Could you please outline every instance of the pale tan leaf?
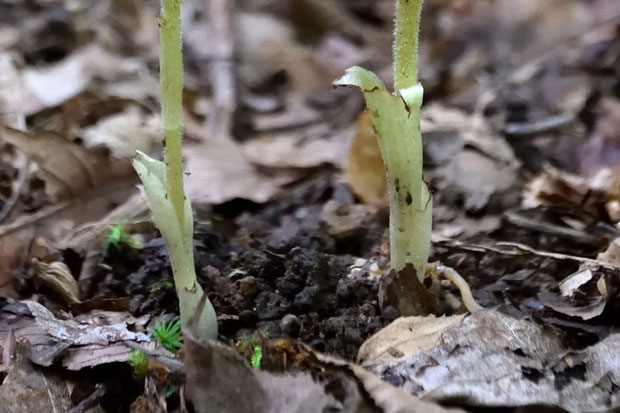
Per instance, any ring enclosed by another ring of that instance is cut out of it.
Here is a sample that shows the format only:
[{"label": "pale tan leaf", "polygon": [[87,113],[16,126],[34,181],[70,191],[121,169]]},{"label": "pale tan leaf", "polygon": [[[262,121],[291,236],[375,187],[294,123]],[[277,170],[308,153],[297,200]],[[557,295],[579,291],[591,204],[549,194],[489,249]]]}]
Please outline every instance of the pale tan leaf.
[{"label": "pale tan leaf", "polygon": [[279,185],[276,180],[260,172],[246,159],[238,145],[230,139],[220,139],[216,141],[207,141],[200,145],[186,145],[184,152],[189,173],[186,180],[187,191],[192,202],[212,204],[220,204],[236,198],[245,199],[260,203],[265,202],[272,198],[279,190]]},{"label": "pale tan leaf", "polygon": [[11,128],[0,126],[0,138],[14,146],[27,155],[30,159],[38,164],[44,179],[49,186],[45,188],[54,200],[58,200],[76,196],[87,190],[92,190],[112,181],[131,176],[133,172],[128,160],[112,160],[104,154],[99,154],[88,150],[79,145],[69,142],[57,135],[47,132],[35,133],[27,133]]}]

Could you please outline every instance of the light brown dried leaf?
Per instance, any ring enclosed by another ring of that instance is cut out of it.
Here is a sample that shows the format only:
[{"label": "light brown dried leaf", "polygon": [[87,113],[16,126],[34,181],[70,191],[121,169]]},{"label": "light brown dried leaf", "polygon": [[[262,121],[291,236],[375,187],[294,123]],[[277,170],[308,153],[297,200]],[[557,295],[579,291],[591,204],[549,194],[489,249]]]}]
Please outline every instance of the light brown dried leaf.
[{"label": "light brown dried leaf", "polygon": [[15,129],[0,126],[0,138],[14,146],[25,154],[40,166],[42,177],[48,185],[47,190],[54,200],[58,200],[77,196],[88,190],[92,190],[114,181],[131,176],[133,171],[128,160],[112,160],[103,154],[97,154],[78,145],[67,141],[61,137],[51,133],[43,132],[35,134],[23,132]]},{"label": "light brown dried leaf", "polygon": [[72,404],[67,384],[60,377],[39,370],[29,363],[27,355],[28,351],[25,345],[19,344],[17,350],[17,356],[15,361],[3,383],[0,387],[0,410],[4,413],[15,413],[30,412],[53,413],[70,411]]},{"label": "light brown dried leaf", "polygon": [[258,171],[245,157],[237,144],[230,139],[226,138],[215,141],[207,141],[200,145],[185,145],[184,152],[187,161],[186,166],[189,173],[186,180],[186,189],[192,202],[211,204],[220,204],[237,198],[249,200],[260,203],[265,202],[272,198],[279,190],[279,184],[277,180]]},{"label": "light brown dried leaf", "polygon": [[388,199],[387,184],[384,165],[370,117],[366,112],[358,118],[356,131],[350,151],[346,173],[346,179],[348,184],[356,195],[361,199],[363,203],[379,207],[384,207],[388,205]]}]

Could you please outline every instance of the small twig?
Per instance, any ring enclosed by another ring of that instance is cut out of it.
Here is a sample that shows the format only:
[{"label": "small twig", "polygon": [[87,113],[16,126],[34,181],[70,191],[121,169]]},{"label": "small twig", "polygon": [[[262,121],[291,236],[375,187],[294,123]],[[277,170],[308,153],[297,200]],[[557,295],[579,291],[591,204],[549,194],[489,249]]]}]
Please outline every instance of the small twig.
[{"label": "small twig", "polygon": [[531,254],[536,256],[558,260],[567,260],[595,267],[603,268],[614,271],[620,271],[620,265],[610,263],[590,258],[558,253],[549,252],[537,250],[522,244],[510,242],[496,242],[497,246],[511,247],[520,251],[514,251],[478,244],[470,244],[460,241],[448,238],[433,236],[433,242],[436,247],[451,247],[460,249],[466,251],[470,251],[482,253],[491,252],[499,255],[514,256],[516,257]]},{"label": "small twig", "polygon": [[63,202],[58,204],[47,207],[31,215],[25,215],[20,217],[14,221],[0,226],[0,238],[20,229],[36,223],[42,220],[50,217],[70,207],[76,205],[69,202]]},{"label": "small twig", "polygon": [[104,384],[98,384],[93,392],[89,396],[84,399],[76,406],[70,410],[70,413],[83,413],[98,406],[101,401],[108,391],[108,386],[105,382]]},{"label": "small twig", "polygon": [[505,212],[504,217],[508,223],[516,226],[552,235],[574,242],[594,246],[598,246],[600,242],[599,238],[589,234],[570,228],[563,227],[555,224],[541,222],[529,219],[519,214],[512,212]]},{"label": "small twig", "polygon": [[523,137],[536,135],[549,132],[571,124],[574,120],[574,116],[567,114],[562,114],[560,115],[554,116],[535,122],[509,123],[505,125],[504,132],[505,134],[512,137]]}]

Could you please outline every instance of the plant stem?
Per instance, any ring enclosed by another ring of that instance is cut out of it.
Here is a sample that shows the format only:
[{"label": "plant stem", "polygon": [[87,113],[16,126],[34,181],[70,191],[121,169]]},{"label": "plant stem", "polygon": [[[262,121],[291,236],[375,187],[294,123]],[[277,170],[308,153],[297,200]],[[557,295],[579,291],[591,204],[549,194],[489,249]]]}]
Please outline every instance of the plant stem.
[{"label": "plant stem", "polygon": [[402,97],[406,105],[409,119],[413,121],[410,128],[403,128],[399,141],[384,142],[382,149],[390,190],[390,231],[391,267],[400,271],[408,262],[414,265],[418,277],[422,282],[429,253],[432,221],[432,198],[423,179],[422,164],[422,138],[420,130],[420,109],[423,98],[423,90],[418,81],[418,56],[419,30],[423,0],[397,0],[395,23],[395,39],[393,49],[395,94]]},{"label": "plant stem", "polygon": [[183,73],[181,27],[181,0],[162,0],[161,16],[159,20],[160,32],[160,75],[162,94],[162,119],[165,144],[165,150],[164,154],[166,165],[166,191],[173,205],[180,225],[184,226],[184,201],[185,197],[183,184],[182,145],[182,107]]},{"label": "plant stem", "polygon": [[397,0],[395,26],[395,40],[393,48],[394,66],[394,83],[395,91],[399,91],[413,86],[418,83],[418,73],[417,66],[418,54],[419,30],[423,0]]}]

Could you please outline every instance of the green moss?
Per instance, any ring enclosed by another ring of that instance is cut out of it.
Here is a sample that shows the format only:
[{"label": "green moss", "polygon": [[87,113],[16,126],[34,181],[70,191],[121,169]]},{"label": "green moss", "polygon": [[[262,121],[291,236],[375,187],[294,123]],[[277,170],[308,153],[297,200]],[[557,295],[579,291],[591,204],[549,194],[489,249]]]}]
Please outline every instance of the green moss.
[{"label": "green moss", "polygon": [[180,318],[176,317],[167,322],[158,323],[153,330],[153,337],[166,349],[176,354],[182,346],[181,333],[181,323]]}]

